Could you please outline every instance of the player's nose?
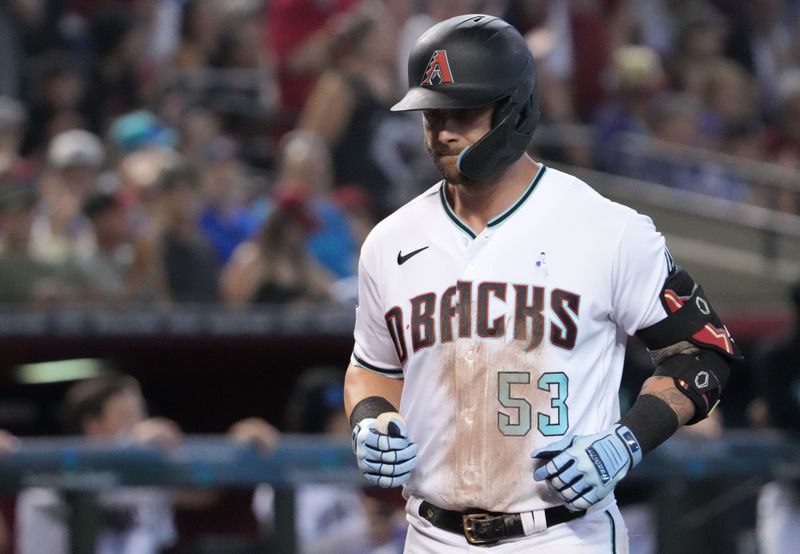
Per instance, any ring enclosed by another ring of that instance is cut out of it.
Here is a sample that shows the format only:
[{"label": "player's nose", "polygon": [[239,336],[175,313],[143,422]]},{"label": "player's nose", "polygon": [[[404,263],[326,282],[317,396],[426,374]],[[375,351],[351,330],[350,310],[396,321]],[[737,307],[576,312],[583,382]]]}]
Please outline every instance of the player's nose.
[{"label": "player's nose", "polygon": [[439,143],[445,144],[455,142],[459,139],[459,135],[457,131],[457,120],[444,110],[437,110],[426,113],[427,127]]},{"label": "player's nose", "polygon": [[447,128],[442,128],[437,134],[437,139],[440,143],[445,144],[449,144],[456,143],[459,139],[459,135],[453,131]]}]

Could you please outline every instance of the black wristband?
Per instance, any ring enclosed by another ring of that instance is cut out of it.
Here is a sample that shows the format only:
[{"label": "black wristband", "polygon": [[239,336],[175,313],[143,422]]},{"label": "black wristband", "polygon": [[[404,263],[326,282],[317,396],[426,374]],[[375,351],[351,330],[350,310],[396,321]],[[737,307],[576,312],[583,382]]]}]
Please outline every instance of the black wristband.
[{"label": "black wristband", "polygon": [[375,418],[379,415],[386,412],[396,412],[397,410],[389,401],[382,397],[376,396],[371,396],[359,401],[353,409],[350,415],[350,424],[352,428],[363,419],[368,418]]},{"label": "black wristband", "polygon": [[636,438],[644,454],[650,452],[676,432],[680,425],[677,415],[667,403],[654,395],[646,394],[638,397],[629,411],[617,423],[627,426]]}]

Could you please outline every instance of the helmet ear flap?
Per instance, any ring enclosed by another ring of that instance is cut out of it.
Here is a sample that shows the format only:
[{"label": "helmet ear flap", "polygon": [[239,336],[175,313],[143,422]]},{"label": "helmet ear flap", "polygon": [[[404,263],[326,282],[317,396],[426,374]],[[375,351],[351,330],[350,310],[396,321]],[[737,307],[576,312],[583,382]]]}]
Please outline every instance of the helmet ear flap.
[{"label": "helmet ear flap", "polygon": [[516,122],[515,129],[520,133],[527,136],[531,136],[540,119],[540,112],[539,105],[536,99],[536,93],[534,89],[534,92],[528,96],[524,102],[523,106],[518,115],[518,121]]},{"label": "helmet ear flap", "polygon": [[497,102],[492,119],[492,129],[477,142],[462,152],[458,159],[458,170],[468,178],[478,181],[485,181],[520,157],[526,150],[539,117],[538,104],[534,92],[520,100],[520,94],[511,93]]}]

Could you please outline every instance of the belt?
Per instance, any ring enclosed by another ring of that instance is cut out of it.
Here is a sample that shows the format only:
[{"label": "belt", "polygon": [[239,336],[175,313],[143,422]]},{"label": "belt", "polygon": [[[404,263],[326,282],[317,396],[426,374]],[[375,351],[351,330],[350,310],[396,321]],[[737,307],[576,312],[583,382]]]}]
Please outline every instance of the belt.
[{"label": "belt", "polygon": [[[522,519],[522,514],[516,513],[481,512],[472,510],[465,512],[447,510],[433,505],[427,501],[423,501],[419,508],[418,514],[436,527],[458,534],[462,534],[471,545],[484,545],[493,544],[503,539],[525,536]],[[585,515],[586,511],[570,511],[564,505],[544,509],[546,521],[546,527],[550,527],[576,519]]]}]

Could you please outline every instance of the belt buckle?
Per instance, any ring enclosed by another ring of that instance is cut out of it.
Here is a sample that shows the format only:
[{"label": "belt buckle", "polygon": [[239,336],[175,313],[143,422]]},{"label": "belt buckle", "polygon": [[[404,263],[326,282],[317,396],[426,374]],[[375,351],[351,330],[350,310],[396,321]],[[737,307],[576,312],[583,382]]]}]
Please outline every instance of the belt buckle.
[{"label": "belt buckle", "polygon": [[497,539],[493,540],[476,537],[472,525],[474,521],[487,521],[497,516],[486,513],[472,513],[470,514],[462,514],[462,524],[465,537],[470,544],[475,545],[492,544],[498,541]]}]

